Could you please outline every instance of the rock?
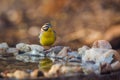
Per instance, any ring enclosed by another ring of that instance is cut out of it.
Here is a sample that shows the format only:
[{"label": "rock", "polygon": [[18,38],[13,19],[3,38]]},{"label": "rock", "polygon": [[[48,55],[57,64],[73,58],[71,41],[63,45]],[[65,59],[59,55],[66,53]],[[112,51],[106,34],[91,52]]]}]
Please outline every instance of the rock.
[{"label": "rock", "polygon": [[19,54],[18,53],[18,49],[14,48],[8,48],[6,51],[6,53],[13,53],[15,55]]},{"label": "rock", "polygon": [[57,77],[58,76],[60,71],[59,71],[62,65],[63,64],[56,64],[52,65],[52,66],[47,75],[45,75],[46,77],[55,76]]},{"label": "rock", "polygon": [[28,46],[32,49],[30,50],[36,50],[40,52],[44,50],[44,48],[42,46],[34,44]]},{"label": "rock", "polygon": [[8,73],[5,75],[9,78],[13,78],[13,76],[14,78],[13,73]]},{"label": "rock", "polygon": [[43,72],[41,71],[38,70],[40,69],[35,69],[34,71],[30,73],[31,78],[35,78],[39,77],[44,76]]},{"label": "rock", "polygon": [[21,55],[17,55],[15,56],[16,60],[19,60],[25,62],[30,62],[31,58],[29,56],[20,54]]},{"label": "rock", "polygon": [[4,49],[0,49],[0,54],[2,54],[6,53],[6,50]]},{"label": "rock", "polygon": [[62,66],[60,69],[60,73],[63,74],[73,73],[78,72],[82,72],[82,68],[79,66]]},{"label": "rock", "polygon": [[37,64],[40,60],[44,58],[44,54],[39,52],[35,50],[33,50],[29,52],[25,52],[24,54],[19,54],[15,56],[16,59],[21,61],[28,62],[37,62]]},{"label": "rock", "polygon": [[54,63],[56,59],[56,55],[54,51],[52,51],[48,53],[47,55]]},{"label": "rock", "polygon": [[7,77],[7,73],[10,72],[6,70],[6,71],[0,73],[1,76],[5,78]]},{"label": "rock", "polygon": [[82,69],[85,75],[86,74],[87,75],[93,73],[100,74],[101,72],[100,68],[100,64],[98,63],[94,64],[90,62],[87,62],[82,64]]},{"label": "rock", "polygon": [[44,53],[41,53],[37,50],[35,49],[31,51],[26,53],[30,54],[31,56],[33,55],[36,56],[34,55],[38,56],[36,55],[43,56],[44,56]]},{"label": "rock", "polygon": [[57,54],[65,47],[63,46],[57,46],[53,47],[46,51],[51,52],[55,52],[53,53]]},{"label": "rock", "polygon": [[8,49],[9,48],[8,44],[4,42],[5,43],[1,43],[0,45],[0,49]]},{"label": "rock", "polygon": [[111,62],[113,59],[114,52],[109,51],[111,50],[105,49],[103,49],[99,48],[101,49],[97,48],[92,48],[86,51],[84,57],[83,55],[82,60],[83,62],[90,61],[94,61],[98,63],[106,62],[107,63],[111,63]]},{"label": "rock", "polygon": [[85,54],[85,51],[91,49],[87,46],[85,44],[82,48],[78,48],[78,54],[81,56]]},{"label": "rock", "polygon": [[78,57],[79,55],[77,51],[70,51],[72,52],[68,52],[68,56],[73,57]]},{"label": "rock", "polygon": [[16,46],[17,49],[23,52],[28,52],[33,50],[37,50],[39,52],[43,51],[45,49],[41,46],[36,44],[29,45],[29,44],[22,43],[18,43]]},{"label": "rock", "polygon": [[70,51],[70,48],[69,47],[65,47],[56,55],[59,56],[63,57],[68,56],[68,51]]},{"label": "rock", "polygon": [[114,53],[114,56],[113,57],[115,61],[119,61],[120,63],[120,55],[117,51],[113,50],[110,50],[110,52]]},{"label": "rock", "polygon": [[101,69],[101,73],[108,73],[113,70],[112,69],[112,68],[110,64],[108,63],[102,63],[100,66]]},{"label": "rock", "polygon": [[2,54],[6,53],[6,51],[9,47],[7,43],[3,42],[5,43],[1,43],[0,46],[0,54]]},{"label": "rock", "polygon": [[81,63],[81,59],[73,58],[72,58],[68,60],[68,62],[79,63]]},{"label": "rock", "polygon": [[73,66],[61,64],[57,63],[58,64],[54,64],[49,71],[47,75],[47,77],[48,77],[52,76],[53,78],[53,76],[56,77],[60,75],[68,74],[69,73],[82,72],[82,69],[79,64],[79,66]]},{"label": "rock", "polygon": [[108,41],[104,40],[97,40],[99,41],[95,41],[93,44],[92,48],[99,48],[108,49],[112,49],[112,47]]},{"label": "rock", "polygon": [[25,72],[26,71],[16,70],[13,74],[13,76],[17,79],[23,79],[31,77],[29,76],[31,75]]},{"label": "rock", "polygon": [[31,50],[31,49],[29,45],[24,43],[18,43],[17,45],[16,43],[16,48],[21,51],[26,52],[32,51]]},{"label": "rock", "polygon": [[120,68],[120,62],[118,61],[115,62],[111,64],[112,70],[119,70]]}]

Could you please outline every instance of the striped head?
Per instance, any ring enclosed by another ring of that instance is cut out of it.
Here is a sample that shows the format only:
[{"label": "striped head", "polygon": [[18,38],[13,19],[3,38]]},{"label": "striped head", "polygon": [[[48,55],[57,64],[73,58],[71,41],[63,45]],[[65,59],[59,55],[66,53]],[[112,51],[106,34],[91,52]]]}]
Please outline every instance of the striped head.
[{"label": "striped head", "polygon": [[50,23],[46,23],[42,26],[41,31],[47,31],[48,29],[52,27]]}]

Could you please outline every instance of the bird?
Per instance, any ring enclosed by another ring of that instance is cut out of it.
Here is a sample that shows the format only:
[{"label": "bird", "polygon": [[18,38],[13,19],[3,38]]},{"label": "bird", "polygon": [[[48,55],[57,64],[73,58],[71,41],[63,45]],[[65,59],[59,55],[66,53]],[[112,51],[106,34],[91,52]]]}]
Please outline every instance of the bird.
[{"label": "bird", "polygon": [[53,43],[54,45],[54,43],[56,40],[56,32],[52,29],[52,25],[49,23],[45,23],[41,28],[40,34],[39,37],[40,41],[39,41],[42,46],[51,46]]}]

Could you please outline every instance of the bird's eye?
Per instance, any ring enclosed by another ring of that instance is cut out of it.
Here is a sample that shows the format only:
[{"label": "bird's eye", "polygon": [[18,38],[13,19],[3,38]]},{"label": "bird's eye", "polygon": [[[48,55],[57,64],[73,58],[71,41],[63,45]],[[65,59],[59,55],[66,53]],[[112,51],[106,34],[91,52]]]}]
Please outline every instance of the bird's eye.
[{"label": "bird's eye", "polygon": [[49,26],[46,26],[42,27],[43,30],[46,31],[48,30]]}]

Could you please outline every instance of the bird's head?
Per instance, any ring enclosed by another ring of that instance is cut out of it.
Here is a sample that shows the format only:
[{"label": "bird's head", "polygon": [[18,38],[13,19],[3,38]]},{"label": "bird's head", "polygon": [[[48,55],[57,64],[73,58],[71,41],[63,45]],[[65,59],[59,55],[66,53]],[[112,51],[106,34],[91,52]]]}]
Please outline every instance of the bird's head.
[{"label": "bird's head", "polygon": [[42,26],[41,30],[44,31],[49,31],[47,30],[51,29],[51,24],[50,23],[46,23]]}]

